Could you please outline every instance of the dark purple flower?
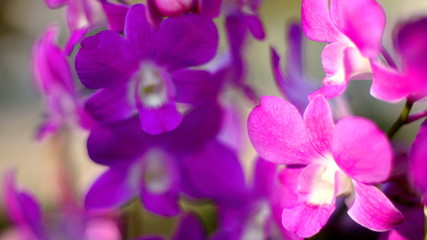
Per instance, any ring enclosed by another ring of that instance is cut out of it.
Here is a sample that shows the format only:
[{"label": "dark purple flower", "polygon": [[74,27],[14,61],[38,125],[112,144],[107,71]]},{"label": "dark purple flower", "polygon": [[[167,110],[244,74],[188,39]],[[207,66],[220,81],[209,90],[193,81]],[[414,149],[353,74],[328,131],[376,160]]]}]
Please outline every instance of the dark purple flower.
[{"label": "dark purple flower", "polygon": [[[85,39],[76,57],[75,64],[78,76],[83,84],[88,88],[101,89],[87,101],[86,108],[96,120],[107,122],[112,122],[128,118],[138,112],[140,117],[142,129],[151,134],[157,134],[172,130],[178,126],[182,120],[182,114],[177,110],[176,102],[194,104],[192,94],[198,94],[198,87],[203,88],[209,73],[201,70],[191,70],[186,68],[199,65],[208,61],[215,55],[218,42],[218,34],[214,23],[206,17],[195,15],[187,15],[175,18],[169,18],[162,22],[156,31],[147,21],[145,5],[137,4],[130,7],[126,20],[124,38],[114,31],[104,31]],[[183,91],[188,90],[189,81],[193,85],[188,93]]]},{"label": "dark purple flower", "polygon": [[180,211],[178,204],[179,196],[182,191],[193,198],[210,198],[218,202],[235,203],[234,197],[244,195],[245,193],[243,172],[234,151],[216,139],[222,120],[222,111],[217,104],[212,103],[199,106],[186,114],[181,125],[174,130],[160,135],[150,135],[140,129],[138,116],[123,121],[93,129],[88,140],[88,149],[90,157],[97,162],[111,167],[92,185],[86,197],[86,208],[107,208],[116,206],[124,203],[139,195],[145,208],[155,213],[167,216],[177,215]]}]

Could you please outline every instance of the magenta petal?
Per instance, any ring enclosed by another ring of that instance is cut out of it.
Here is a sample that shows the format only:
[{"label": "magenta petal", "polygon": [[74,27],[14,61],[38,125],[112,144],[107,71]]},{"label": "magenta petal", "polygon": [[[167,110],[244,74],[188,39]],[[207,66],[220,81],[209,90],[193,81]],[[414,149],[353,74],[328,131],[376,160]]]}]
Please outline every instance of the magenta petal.
[{"label": "magenta petal", "polygon": [[6,172],[4,179],[4,192],[6,208],[5,209],[12,220],[17,224],[29,225],[29,226],[33,227],[36,232],[42,229],[42,215],[40,207],[38,203],[33,196],[25,192],[18,190],[15,183],[15,172]]},{"label": "magenta petal", "polygon": [[133,197],[137,195],[137,189],[130,183],[128,178],[129,170],[125,168],[111,168],[100,176],[90,188],[86,194],[85,199],[85,207],[88,209],[113,208],[125,203]]},{"label": "magenta petal", "polygon": [[427,121],[424,121],[420,128],[420,129],[412,145],[409,159],[410,167],[410,175],[413,181],[416,188],[420,190],[424,193],[427,193],[427,134]]},{"label": "magenta petal", "polygon": [[197,216],[190,214],[186,214],[182,219],[174,236],[171,240],[201,240],[205,239],[204,236],[204,229],[202,224],[198,218]]},{"label": "magenta petal", "polygon": [[203,64],[212,59],[216,53],[218,44],[218,34],[216,26],[209,18],[198,15],[191,14],[173,18],[169,18],[165,20],[160,24],[158,34],[158,49],[157,62],[171,69],[175,69]]},{"label": "magenta petal", "polygon": [[331,14],[332,18],[339,30],[345,34],[359,49],[365,57],[372,58],[377,56],[381,50],[382,42],[382,37],[385,26],[385,13],[379,4],[374,0],[360,0],[356,1],[338,0],[331,0]]},{"label": "magenta petal", "polygon": [[75,63],[76,71],[82,83],[88,88],[95,89],[116,86],[124,83],[129,80],[133,73],[138,68],[138,62],[135,58],[128,44],[120,35],[121,34],[111,31],[103,31],[94,36],[88,37],[81,42],[81,47],[76,56]]},{"label": "magenta petal", "polygon": [[325,99],[322,95],[318,95],[318,96],[311,100],[304,113],[304,121],[307,129],[307,133],[313,146],[320,154],[325,155],[329,153],[334,129],[335,125],[332,116],[331,110],[328,104]]},{"label": "magenta petal", "polygon": [[289,231],[295,233],[300,237],[307,238],[312,236],[319,232],[321,229],[327,222],[332,213],[335,209],[335,205],[331,205],[327,204],[319,206],[317,205],[312,205],[305,203],[301,203],[292,208],[285,208],[282,213],[282,223],[285,228]]},{"label": "magenta petal", "polygon": [[332,154],[338,166],[348,175],[352,178],[360,182],[369,183],[378,183],[386,180],[390,173],[392,165],[392,149],[387,137],[374,123],[366,119],[358,117],[348,117],[342,119],[337,123],[332,141]]},{"label": "magenta petal", "polygon": [[269,161],[284,164],[308,164],[314,159],[319,158],[319,155],[312,146],[306,131],[304,123],[297,109],[291,104],[285,100],[278,97],[264,96],[261,100],[261,104],[252,110],[248,119],[248,129],[250,140],[260,156]]},{"label": "magenta petal", "polygon": [[328,0],[302,0],[302,22],[303,30],[306,36],[310,39],[315,41],[334,42],[340,39],[344,38],[343,34],[338,30],[332,21],[329,13]]},{"label": "magenta petal", "polygon": [[148,133],[155,135],[170,131],[176,128],[181,122],[183,117],[181,113],[177,109],[175,103],[169,102],[158,108],[147,108],[142,106],[138,107],[141,124],[142,129]]},{"label": "magenta petal", "polygon": [[336,42],[327,45],[322,52],[322,63],[326,76],[323,81],[324,88],[322,92],[324,92],[326,98],[330,98],[335,97],[339,95],[344,91],[346,86],[348,82],[348,78],[346,66],[344,58],[345,56],[345,51],[348,46],[347,44],[340,42]]},{"label": "magenta petal", "polygon": [[135,50],[137,55],[139,59],[154,58],[157,50],[156,39],[157,36],[154,29],[150,23],[148,22],[146,10],[145,6],[141,4],[135,4],[130,8],[126,17],[125,31],[125,35],[126,39],[129,43],[133,50]]},{"label": "magenta petal", "polygon": [[66,94],[73,95],[75,90],[73,78],[67,57],[61,49],[56,44],[56,39],[58,35],[58,26],[52,26],[47,28],[43,36],[36,44],[34,48],[33,61],[33,69],[36,80],[37,87],[46,95],[53,96],[53,95],[60,96]]},{"label": "magenta petal", "polygon": [[89,29],[90,28],[83,28],[81,29],[73,30],[66,44],[64,49],[64,53],[67,55],[71,55],[74,48],[76,44],[80,43],[80,42],[85,36]]},{"label": "magenta petal", "polygon": [[391,202],[379,189],[374,186],[368,185],[354,181],[353,182],[355,193],[354,202],[350,204],[348,212],[349,216],[355,221],[366,228],[376,231],[385,231],[390,230],[402,223],[404,219],[403,216]]},{"label": "magenta petal", "polygon": [[111,122],[121,120],[131,116],[136,110],[134,106],[129,103],[128,94],[128,85],[120,86],[116,88],[110,88],[102,89],[89,98],[85,104],[85,107],[88,113],[95,119],[102,122]]},{"label": "magenta petal", "polygon": [[373,71],[373,81],[372,86],[370,91],[371,95],[379,99],[387,101],[394,102],[402,100],[407,97],[414,91],[413,84],[411,77],[398,72],[394,69],[388,68],[379,64],[375,63],[370,63]]}]

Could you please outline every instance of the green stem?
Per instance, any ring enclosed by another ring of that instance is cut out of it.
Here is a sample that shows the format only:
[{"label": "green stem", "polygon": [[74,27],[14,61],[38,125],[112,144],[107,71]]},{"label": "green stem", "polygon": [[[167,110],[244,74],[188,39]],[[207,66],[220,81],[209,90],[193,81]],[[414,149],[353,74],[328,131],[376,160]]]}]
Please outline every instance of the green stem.
[{"label": "green stem", "polygon": [[395,135],[398,130],[404,125],[408,123],[408,117],[414,103],[414,102],[408,99],[405,103],[405,104],[399,116],[387,132],[388,137],[391,138]]}]

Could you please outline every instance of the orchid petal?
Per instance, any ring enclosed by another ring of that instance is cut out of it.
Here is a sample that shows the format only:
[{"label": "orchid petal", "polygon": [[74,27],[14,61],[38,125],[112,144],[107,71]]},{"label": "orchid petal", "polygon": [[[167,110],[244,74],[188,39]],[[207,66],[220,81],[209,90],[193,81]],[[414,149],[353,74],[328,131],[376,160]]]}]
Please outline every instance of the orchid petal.
[{"label": "orchid petal", "polygon": [[392,166],[392,149],[387,137],[374,123],[366,119],[358,117],[348,117],[342,119],[337,123],[332,140],[332,154],[338,166],[348,175],[355,180],[366,183],[378,183],[386,180],[389,176]]},{"label": "orchid petal", "polygon": [[285,228],[289,231],[295,233],[300,237],[307,238],[312,236],[319,232],[321,229],[327,222],[332,213],[336,209],[334,204],[326,204],[319,206],[305,203],[301,203],[292,208],[285,208],[282,213],[282,223]]},{"label": "orchid petal", "polygon": [[216,53],[218,44],[218,32],[214,23],[208,18],[198,15],[191,14],[174,18],[172,17],[165,20],[160,24],[158,34],[158,50],[157,61],[160,65],[164,65],[170,69],[176,69],[203,64],[212,59]]},{"label": "orchid petal", "polygon": [[172,79],[175,87],[176,93],[175,99],[178,102],[194,104],[200,104],[201,102],[215,98],[217,94],[215,87],[215,81],[218,80],[213,78],[209,72],[201,70],[185,70],[180,70],[172,72]]},{"label": "orchid petal", "polygon": [[385,15],[384,11],[378,3],[374,0],[360,0],[356,1],[338,0],[331,0],[331,16],[338,29],[343,33],[355,44],[365,57],[370,58],[376,57],[380,52],[382,44],[382,37],[385,26]]},{"label": "orchid petal", "polygon": [[304,123],[297,109],[291,104],[285,100],[278,97],[274,97],[264,96],[261,100],[261,104],[252,110],[248,119],[248,130],[251,141],[260,156],[269,161],[284,164],[308,164],[315,159],[320,157],[311,144],[305,128]]},{"label": "orchid petal", "polygon": [[373,71],[373,79],[372,86],[370,91],[371,95],[379,99],[387,101],[394,102],[402,100],[409,96],[409,95],[416,89],[412,87],[412,81],[409,76],[407,76],[395,70],[381,65],[376,63],[371,64]]},{"label": "orchid petal", "polygon": [[313,146],[319,154],[325,155],[329,153],[332,139],[333,133],[335,126],[332,116],[331,110],[328,104],[323,96],[320,95],[311,100],[304,113],[304,119],[305,125],[307,129],[307,133]]},{"label": "orchid petal", "polygon": [[75,65],[77,73],[81,81],[87,88],[96,89],[117,86],[126,83],[131,77],[133,73],[137,68],[138,64],[128,44],[120,35],[121,34],[111,31],[103,31],[94,36],[88,37],[81,42],[81,47],[76,56]]},{"label": "orchid petal", "polygon": [[196,216],[191,214],[186,214],[183,218],[180,223],[176,232],[172,240],[186,240],[184,239],[193,240],[203,240],[204,238],[204,230],[203,226],[200,221]]},{"label": "orchid petal", "polygon": [[85,199],[85,207],[88,209],[96,209],[111,208],[119,206],[125,203],[130,200],[137,195],[137,191],[136,186],[132,186],[128,179],[128,175],[129,171],[127,168],[110,168],[100,176],[90,188],[86,194]]},{"label": "orchid petal", "polygon": [[123,32],[125,27],[126,16],[128,12],[129,8],[127,6],[105,2],[101,2],[102,6],[103,9],[108,20],[109,26],[109,28],[113,31],[119,32]]},{"label": "orchid petal", "polygon": [[182,119],[182,114],[178,111],[174,102],[168,102],[162,106],[158,108],[149,108],[142,106],[138,106],[138,110],[140,118],[141,124],[142,129],[148,133],[155,135],[170,131],[174,129],[181,123]]},{"label": "orchid petal", "polygon": [[351,218],[358,223],[367,228],[376,231],[386,231],[392,229],[404,221],[403,216],[383,193],[379,189],[374,186],[368,185],[354,181],[353,182],[355,193],[354,203],[349,204],[348,214]]},{"label": "orchid petal", "polygon": [[123,86],[119,86],[116,88],[108,88],[102,89],[93,95],[87,100],[85,104],[85,108],[92,117],[97,120],[103,122],[112,122],[124,119],[130,117],[135,112],[135,107],[130,104],[128,97],[128,89],[127,84]]},{"label": "orchid petal", "polygon": [[139,119],[135,117],[106,126],[98,126],[92,129],[87,141],[88,154],[93,161],[97,163],[109,166],[115,166],[123,164],[127,165],[131,162],[139,158],[147,148],[152,144],[149,138],[150,135],[141,130]]},{"label": "orchid petal", "polygon": [[179,201],[180,184],[180,178],[175,159],[167,153],[160,150],[156,150],[149,151],[147,155],[145,155],[143,160],[142,177],[141,181],[143,181],[140,185],[141,195],[141,199],[146,209],[154,213],[164,216],[174,216],[180,213]]},{"label": "orchid petal", "polygon": [[302,22],[303,30],[306,36],[310,39],[315,41],[334,42],[344,38],[343,34],[337,29],[333,22],[329,13],[328,0],[302,0]]},{"label": "orchid petal", "polygon": [[154,29],[148,21],[145,6],[141,4],[135,4],[130,8],[126,17],[125,32],[125,36],[129,44],[136,53],[139,59],[145,59],[147,58],[154,59],[157,51],[156,47],[157,37]]},{"label": "orchid petal", "polygon": [[200,193],[205,197],[208,197],[225,204],[234,204],[239,203],[247,194],[246,186],[242,168],[235,152],[226,146],[216,141],[210,141],[201,152],[187,156],[184,160],[185,168],[193,186]]}]

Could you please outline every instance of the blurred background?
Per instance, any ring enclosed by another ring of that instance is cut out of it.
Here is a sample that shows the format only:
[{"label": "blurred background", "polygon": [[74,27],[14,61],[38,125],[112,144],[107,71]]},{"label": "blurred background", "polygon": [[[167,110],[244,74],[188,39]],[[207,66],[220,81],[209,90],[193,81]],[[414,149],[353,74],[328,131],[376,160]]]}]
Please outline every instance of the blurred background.
[{"label": "blurred background", "polygon": [[[43,112],[41,99],[34,87],[29,66],[33,43],[50,23],[60,24],[65,30],[64,9],[49,10],[43,0],[0,0],[0,180],[6,171],[13,169],[17,170],[17,180],[20,186],[31,191],[46,205],[56,197],[56,186],[51,182],[55,177],[55,141],[51,140],[41,143],[34,141],[35,131],[43,119]],[[267,39],[263,42],[252,41],[248,49],[247,55],[249,63],[249,80],[262,95],[278,95],[270,69],[269,47],[273,46],[283,58],[286,51],[286,45],[285,40],[286,28],[290,23],[299,21],[301,0],[265,0],[260,11],[267,33]],[[383,130],[387,129],[398,115],[401,109],[402,103],[392,104],[383,103],[370,97],[369,93],[370,81],[352,81],[347,93],[353,112],[357,115],[362,115],[370,118],[377,122]],[[103,169],[89,161],[86,155],[85,145],[86,133],[82,131],[72,132],[69,154],[73,161],[73,166],[75,173],[74,183],[79,194],[83,194],[92,182]],[[427,0],[383,0],[379,3],[384,7],[387,14],[387,28],[384,38],[384,45],[393,54],[391,35],[395,23],[419,16],[427,16]],[[319,81],[324,77],[319,56],[325,44],[307,41],[305,54],[307,70],[310,77]],[[415,135],[419,122],[409,127],[404,127],[395,138],[404,143],[410,143]],[[2,186],[0,185],[0,220],[3,227],[7,221],[3,210],[3,201]],[[242,161],[251,161],[254,153],[249,149]],[[246,113],[254,106],[248,105],[244,112]],[[421,105],[415,109],[422,109]],[[222,23],[220,18],[217,23]]]}]

